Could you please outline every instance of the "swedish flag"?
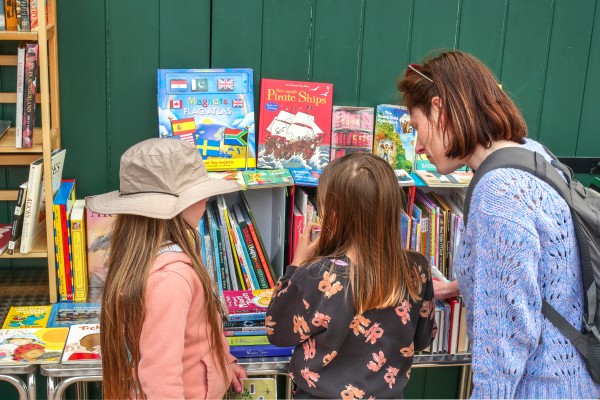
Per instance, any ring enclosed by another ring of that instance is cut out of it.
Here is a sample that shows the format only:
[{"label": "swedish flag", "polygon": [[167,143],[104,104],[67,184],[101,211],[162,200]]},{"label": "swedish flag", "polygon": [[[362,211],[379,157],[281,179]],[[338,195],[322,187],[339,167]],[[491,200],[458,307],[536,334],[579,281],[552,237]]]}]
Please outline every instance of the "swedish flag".
[{"label": "swedish flag", "polygon": [[204,140],[199,140],[196,146],[199,150],[202,156],[220,156],[220,141],[214,141],[203,139]]}]

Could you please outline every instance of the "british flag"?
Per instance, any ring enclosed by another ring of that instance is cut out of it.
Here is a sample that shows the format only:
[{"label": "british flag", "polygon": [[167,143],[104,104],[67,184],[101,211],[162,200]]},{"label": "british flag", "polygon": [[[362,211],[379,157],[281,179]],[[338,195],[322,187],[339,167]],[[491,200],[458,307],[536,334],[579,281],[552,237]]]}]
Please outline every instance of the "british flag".
[{"label": "british flag", "polygon": [[218,78],[217,81],[217,91],[234,91],[234,80],[229,78]]},{"label": "british flag", "polygon": [[244,100],[242,99],[233,99],[232,102],[232,107],[237,108],[242,108],[244,105]]}]

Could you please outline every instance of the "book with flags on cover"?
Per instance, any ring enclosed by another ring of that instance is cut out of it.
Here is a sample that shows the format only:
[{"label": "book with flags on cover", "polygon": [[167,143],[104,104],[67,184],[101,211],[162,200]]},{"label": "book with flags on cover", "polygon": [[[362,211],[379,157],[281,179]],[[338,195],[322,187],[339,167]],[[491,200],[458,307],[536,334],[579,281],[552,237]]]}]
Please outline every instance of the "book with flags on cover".
[{"label": "book with flags on cover", "polygon": [[158,69],[158,101],[159,137],[185,140],[194,144],[204,159],[208,171],[219,171],[240,170],[256,167],[253,79],[253,69],[237,68],[229,69]]}]

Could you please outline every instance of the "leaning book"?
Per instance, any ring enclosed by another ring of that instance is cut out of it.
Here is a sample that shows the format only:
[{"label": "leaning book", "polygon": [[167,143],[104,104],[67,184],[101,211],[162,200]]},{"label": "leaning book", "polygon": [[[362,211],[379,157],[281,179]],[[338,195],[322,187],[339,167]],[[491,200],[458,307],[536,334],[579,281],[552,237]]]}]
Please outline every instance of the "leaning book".
[{"label": "leaning book", "polygon": [[34,328],[32,329],[16,329],[0,330],[0,366],[9,365],[41,364],[56,363],[60,362],[62,354],[68,334],[68,328]]},{"label": "leaning book", "polygon": [[375,132],[373,149],[373,153],[381,157],[385,160],[395,169],[403,169],[410,173],[414,169],[415,153],[415,145],[417,133],[412,127],[410,123],[410,117],[407,108],[402,106],[387,104],[382,104],[377,106],[375,120]]},{"label": "leaning book", "polygon": [[11,306],[5,319],[2,329],[13,329],[36,328],[44,328],[47,324],[52,306],[50,305],[33,305],[29,306]]},{"label": "leaning book", "polygon": [[99,323],[101,307],[101,303],[84,303],[61,302],[52,304],[52,310],[48,322],[48,327],[68,327],[72,325],[83,324],[95,324]]},{"label": "leaning book", "polygon": [[185,140],[195,145],[202,156],[208,171],[218,171],[239,170],[256,167],[253,79],[253,69],[233,68],[229,69],[158,69],[158,95],[159,137]]},{"label": "leaning book", "polygon": [[70,327],[68,336],[62,358],[62,364],[101,361],[100,336],[100,324],[77,324]]}]

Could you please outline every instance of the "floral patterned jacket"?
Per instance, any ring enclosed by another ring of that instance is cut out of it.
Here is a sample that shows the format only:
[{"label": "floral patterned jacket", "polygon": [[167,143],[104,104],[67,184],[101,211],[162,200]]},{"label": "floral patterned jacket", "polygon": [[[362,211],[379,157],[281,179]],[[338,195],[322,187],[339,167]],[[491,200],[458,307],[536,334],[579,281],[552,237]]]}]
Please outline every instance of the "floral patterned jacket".
[{"label": "floral patterned jacket", "polygon": [[394,307],[369,310],[361,315],[356,314],[349,288],[348,267],[348,258],[332,259],[324,258],[304,267],[288,266],[285,274],[279,281],[267,312],[266,323],[270,343],[281,346],[296,346],[290,365],[290,374],[300,390],[314,397],[351,399],[360,398],[401,398],[410,375],[414,352],[422,350],[428,346],[435,335],[433,289],[429,265],[421,254],[409,252],[408,259],[411,266],[417,270],[421,280],[421,290],[422,300],[412,303],[406,300]]}]

